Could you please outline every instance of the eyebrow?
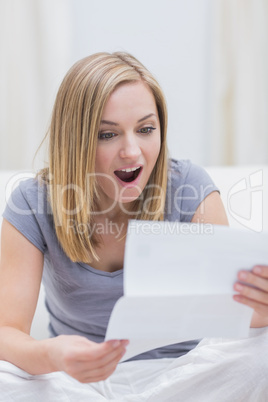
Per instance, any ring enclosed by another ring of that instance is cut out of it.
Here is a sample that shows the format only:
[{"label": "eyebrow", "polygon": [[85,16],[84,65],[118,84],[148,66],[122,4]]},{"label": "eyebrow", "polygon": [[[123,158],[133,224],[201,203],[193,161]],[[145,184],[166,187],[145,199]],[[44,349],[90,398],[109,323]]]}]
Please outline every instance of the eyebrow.
[{"label": "eyebrow", "polygon": [[[101,124],[107,124],[111,125],[118,126],[118,123],[113,122],[108,120],[101,120]],[[155,117],[157,116],[153,113],[151,113],[147,115],[137,121],[138,123],[143,121],[149,118],[150,117],[155,116]]]}]

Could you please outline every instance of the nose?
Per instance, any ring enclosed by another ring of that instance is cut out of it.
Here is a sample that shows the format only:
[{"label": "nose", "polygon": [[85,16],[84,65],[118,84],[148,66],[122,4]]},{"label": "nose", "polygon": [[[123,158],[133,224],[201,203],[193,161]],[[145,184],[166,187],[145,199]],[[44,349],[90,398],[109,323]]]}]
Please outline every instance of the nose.
[{"label": "nose", "polygon": [[122,140],[122,143],[120,151],[120,157],[123,159],[129,159],[134,161],[138,159],[138,158],[141,154],[141,150],[138,138],[133,134],[126,134]]}]

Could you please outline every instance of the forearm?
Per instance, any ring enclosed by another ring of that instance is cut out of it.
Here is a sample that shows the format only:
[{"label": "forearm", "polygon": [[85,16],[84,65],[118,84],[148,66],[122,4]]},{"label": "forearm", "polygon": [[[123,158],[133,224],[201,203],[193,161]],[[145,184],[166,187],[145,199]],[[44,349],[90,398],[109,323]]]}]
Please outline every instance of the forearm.
[{"label": "forearm", "polygon": [[49,358],[49,350],[52,339],[36,340],[20,330],[10,327],[0,327],[0,360],[4,360],[9,362],[29,373],[34,375],[39,374],[45,374],[54,371]]}]

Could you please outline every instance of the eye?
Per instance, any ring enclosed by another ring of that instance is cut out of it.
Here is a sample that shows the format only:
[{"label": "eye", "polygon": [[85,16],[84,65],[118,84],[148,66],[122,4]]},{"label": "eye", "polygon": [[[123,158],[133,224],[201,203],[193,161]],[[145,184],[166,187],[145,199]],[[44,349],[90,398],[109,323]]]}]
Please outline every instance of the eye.
[{"label": "eye", "polygon": [[109,140],[116,136],[116,134],[111,132],[107,132],[105,133],[99,133],[98,135],[98,139],[103,140]]},{"label": "eye", "polygon": [[144,127],[137,131],[140,133],[143,134],[151,134],[156,128],[149,126],[151,127]]}]

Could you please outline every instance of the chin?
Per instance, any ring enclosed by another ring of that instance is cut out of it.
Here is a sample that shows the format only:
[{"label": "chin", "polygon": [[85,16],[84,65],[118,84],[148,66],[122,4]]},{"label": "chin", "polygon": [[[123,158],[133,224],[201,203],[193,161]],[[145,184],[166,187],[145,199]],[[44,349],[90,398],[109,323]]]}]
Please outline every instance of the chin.
[{"label": "chin", "polygon": [[142,193],[144,188],[142,186],[142,188],[138,186],[137,187],[125,188],[122,190],[121,191],[118,198],[118,202],[124,204],[129,203],[135,201],[140,197]]}]

